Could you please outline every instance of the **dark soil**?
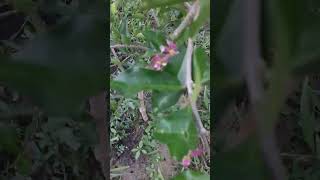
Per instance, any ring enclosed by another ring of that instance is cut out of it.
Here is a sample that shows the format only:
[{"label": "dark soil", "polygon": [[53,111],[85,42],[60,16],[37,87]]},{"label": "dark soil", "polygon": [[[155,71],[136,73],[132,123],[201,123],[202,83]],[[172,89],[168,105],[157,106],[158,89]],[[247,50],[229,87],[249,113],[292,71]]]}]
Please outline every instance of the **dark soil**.
[{"label": "dark soil", "polygon": [[[125,141],[121,143],[127,147],[127,149],[123,153],[116,157],[114,151],[111,156],[111,164],[116,167],[130,166],[129,168],[122,172],[121,180],[150,180],[149,175],[146,169],[148,167],[151,165],[150,159],[149,159],[148,155],[141,154],[141,156],[137,159],[139,160],[135,160],[134,155],[131,151],[138,144],[142,137],[144,130],[140,125],[138,128],[133,129],[131,133]],[[177,162],[172,159],[171,158],[167,148],[165,145],[160,145],[158,150],[160,154],[163,158],[159,165],[162,174],[165,179],[169,179],[178,173],[176,173]]]}]

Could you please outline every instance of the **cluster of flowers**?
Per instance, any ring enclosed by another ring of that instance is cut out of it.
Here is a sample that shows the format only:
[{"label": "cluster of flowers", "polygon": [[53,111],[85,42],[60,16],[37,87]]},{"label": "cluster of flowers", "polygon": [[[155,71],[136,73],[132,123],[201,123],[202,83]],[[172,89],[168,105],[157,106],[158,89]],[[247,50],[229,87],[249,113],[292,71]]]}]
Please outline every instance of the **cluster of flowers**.
[{"label": "cluster of flowers", "polygon": [[190,166],[191,162],[191,158],[201,156],[199,155],[203,154],[203,150],[200,148],[198,148],[194,150],[189,152],[182,160],[182,164],[184,168],[186,168]]},{"label": "cluster of flowers", "polygon": [[169,58],[179,53],[176,45],[174,42],[167,40],[167,46],[162,46],[160,47],[161,53],[159,54],[154,55],[151,59],[151,68],[157,71],[159,71],[163,69],[167,64],[169,60]]}]

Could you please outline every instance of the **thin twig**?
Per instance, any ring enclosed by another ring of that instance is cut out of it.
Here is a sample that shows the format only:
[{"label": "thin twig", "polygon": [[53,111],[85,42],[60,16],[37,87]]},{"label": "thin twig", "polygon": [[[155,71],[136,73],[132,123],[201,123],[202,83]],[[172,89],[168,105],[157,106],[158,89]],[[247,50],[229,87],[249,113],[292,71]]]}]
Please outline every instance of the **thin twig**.
[{"label": "thin twig", "polygon": [[192,100],[193,89],[192,70],[192,57],[193,47],[193,43],[191,38],[188,39],[188,44],[186,54],[185,56],[186,60],[186,76],[185,85],[186,85],[189,97],[189,98],[192,108],[196,121],[197,126],[200,134],[208,134],[207,130],[204,128],[198,111],[196,105],[197,104],[193,101]]},{"label": "thin twig", "polygon": [[128,48],[139,49],[145,51],[149,50],[147,49],[149,48],[139,45],[130,45],[120,44],[116,44],[118,45],[113,45],[109,47],[112,48]]},{"label": "thin twig", "polygon": [[[121,60],[121,63],[124,64],[124,62],[128,60],[131,56],[130,55],[125,58],[126,59]],[[109,67],[112,67],[116,66],[118,65],[114,64]]]},{"label": "thin twig", "polygon": [[121,71],[124,71],[124,66],[123,68],[122,63],[119,58],[117,54],[114,49],[115,48],[111,48],[111,50],[113,54],[115,57],[119,62],[117,65]]},{"label": "thin twig", "polygon": [[144,91],[140,91],[138,94],[138,98],[140,102],[140,105],[139,110],[141,114],[143,120],[146,122],[148,121],[148,116],[146,112],[146,107],[144,101]]},{"label": "thin twig", "polygon": [[113,54],[115,57],[115,58],[119,59],[119,58],[114,49],[115,48],[111,48],[111,50]]},{"label": "thin twig", "polygon": [[131,56],[130,55],[128,56],[124,59],[121,61],[123,63],[128,60]]},{"label": "thin twig", "polygon": [[179,37],[179,36],[186,27],[191,24],[191,22],[195,20],[195,18],[197,15],[200,9],[199,2],[199,0],[198,0],[194,2],[194,3],[189,9],[188,13],[185,18],[181,23],[170,36],[171,39],[174,40]]},{"label": "thin twig", "polygon": [[184,4],[185,6],[188,10],[189,11],[191,7],[190,3],[189,2],[185,2]]},{"label": "thin twig", "polygon": [[14,40],[24,29],[27,22],[27,18],[26,17],[23,23],[20,27],[18,31],[13,34],[9,39],[12,40]]},{"label": "thin twig", "polygon": [[188,43],[187,50],[185,55],[186,61],[186,77],[185,84],[187,88],[189,96],[190,95],[193,93],[192,85],[193,87],[192,72],[192,59],[193,47],[193,43],[191,38],[188,39]]},{"label": "thin twig", "polygon": [[193,88],[192,71],[192,59],[193,47],[193,43],[191,38],[188,39],[188,44],[186,53],[185,58],[186,64],[185,66],[186,70],[185,79],[186,77],[185,82],[184,82],[187,88],[188,93],[188,97],[192,110],[195,120],[199,135],[203,145],[204,145],[205,150],[209,155],[210,153],[210,149],[207,138],[209,134],[209,132],[205,129],[203,125],[196,105],[196,101],[193,100],[192,96],[193,92]]},{"label": "thin twig", "polygon": [[265,121],[270,119],[265,119],[263,112],[259,111],[258,107],[259,108],[262,102],[263,98],[263,86],[262,67],[261,54],[260,50],[259,41],[259,35],[260,1],[258,0],[247,0],[242,2],[245,21],[244,30],[244,36],[246,40],[244,43],[245,77],[247,83],[252,111],[252,118],[257,122],[257,126],[263,155],[267,165],[270,169],[275,180],[286,180],[285,170],[283,166],[280,158],[279,151],[276,144],[275,139],[274,129],[265,130]]}]

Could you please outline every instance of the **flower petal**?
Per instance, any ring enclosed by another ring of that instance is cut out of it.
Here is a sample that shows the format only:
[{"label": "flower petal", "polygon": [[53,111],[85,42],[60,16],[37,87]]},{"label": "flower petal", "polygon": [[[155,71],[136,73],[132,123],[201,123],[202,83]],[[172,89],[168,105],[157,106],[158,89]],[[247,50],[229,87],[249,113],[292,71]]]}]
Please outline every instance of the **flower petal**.
[{"label": "flower petal", "polygon": [[185,156],[182,161],[183,168],[184,166],[186,168],[190,166],[191,162],[191,161],[190,157],[186,156]]}]

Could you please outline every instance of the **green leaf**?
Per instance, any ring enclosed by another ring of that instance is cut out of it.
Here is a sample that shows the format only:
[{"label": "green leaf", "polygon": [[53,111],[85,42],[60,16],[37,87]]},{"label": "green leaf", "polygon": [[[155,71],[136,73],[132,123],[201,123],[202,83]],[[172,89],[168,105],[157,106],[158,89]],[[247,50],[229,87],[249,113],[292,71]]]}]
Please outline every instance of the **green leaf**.
[{"label": "green leaf", "polygon": [[204,83],[210,80],[210,60],[208,56],[203,48],[197,48],[194,50],[193,59],[194,75],[195,83]]},{"label": "green leaf", "polygon": [[302,94],[300,104],[300,115],[301,121],[300,121],[303,133],[304,138],[305,140],[311,148],[313,151],[315,147],[314,140],[314,134],[315,120],[313,108],[312,97],[312,91],[309,85],[308,84],[308,79],[305,79],[303,85]]},{"label": "green leaf", "polygon": [[199,1],[200,5],[200,10],[199,14],[197,18],[190,26],[189,32],[189,36],[192,37],[196,35],[199,31],[202,26],[209,20],[210,16],[210,0],[201,0]]},{"label": "green leaf", "polygon": [[210,100],[209,95],[210,91],[208,91],[207,86],[205,86],[203,94],[203,99],[204,105],[208,111],[209,109],[210,111],[210,105],[209,107],[210,103]]},{"label": "green leaf", "polygon": [[197,48],[194,50],[193,57],[193,77],[195,85],[192,97],[193,101],[196,101],[201,90],[202,86],[202,84],[208,82],[210,77],[210,67],[209,58],[205,52],[205,50],[201,48]]},{"label": "green leaf", "polygon": [[130,34],[128,30],[128,21],[127,17],[125,17],[121,20],[120,25],[120,34],[122,43],[127,44],[131,43],[130,42]]},{"label": "green leaf", "polygon": [[181,65],[178,73],[177,77],[181,84],[181,85],[185,87],[187,83],[186,80],[187,75],[187,71],[186,71],[188,66],[187,63],[187,54],[189,52],[186,52],[186,54],[185,54]]},{"label": "green leaf", "polygon": [[183,61],[185,53],[186,53],[186,48],[184,46],[178,47],[179,52],[180,53],[170,58],[168,63],[164,70],[164,72],[167,72],[171,74],[172,75],[177,77]]},{"label": "green leaf", "polygon": [[152,96],[152,105],[155,111],[159,111],[160,112],[176,104],[180,97],[183,92],[183,91],[172,92],[160,91],[153,91]]},{"label": "green leaf", "polygon": [[138,145],[139,148],[142,148],[143,144],[143,141],[140,141]]},{"label": "green leaf", "polygon": [[180,42],[184,42],[190,37],[194,37],[199,31],[204,24],[209,21],[210,15],[210,0],[201,0],[199,1],[200,5],[199,4],[200,8],[198,16],[196,20],[192,22],[190,26],[188,26],[177,38],[177,40],[180,44]]},{"label": "green leaf", "polygon": [[137,151],[135,155],[135,159],[137,160],[140,156],[141,152],[139,151]]},{"label": "green leaf", "polygon": [[118,10],[117,11],[117,6],[115,2],[111,4],[110,7],[111,13],[112,15],[116,15],[116,14]]},{"label": "green leaf", "polygon": [[134,152],[136,152],[140,149],[133,148],[131,151]]},{"label": "green leaf", "polygon": [[105,50],[105,42],[103,38],[105,34],[104,30],[106,26],[103,19],[94,15],[84,14],[73,18],[69,21],[58,26],[48,33],[40,34],[34,39],[29,42],[24,49],[20,51],[10,58],[0,60],[0,81],[9,86],[16,89],[24,95],[31,96],[34,103],[44,108],[46,112],[52,115],[68,115],[79,112],[82,105],[87,97],[91,96],[96,94],[104,88],[106,84],[105,77],[106,73]]},{"label": "green leaf", "polygon": [[143,7],[146,8],[153,8],[161,6],[168,6],[181,3],[186,2],[191,0],[143,0]]},{"label": "green leaf", "polygon": [[[112,45],[117,44],[114,42],[121,42],[121,35],[119,30],[118,28],[120,27],[113,27],[112,25],[112,36],[110,38],[110,45]],[[111,23],[113,23],[112,21]]]},{"label": "green leaf", "polygon": [[149,58],[155,54],[156,54],[156,51],[153,49],[148,49],[142,56],[142,58]]},{"label": "green leaf", "polygon": [[156,127],[155,134],[155,138],[168,146],[170,153],[173,157],[179,161],[187,154],[189,150],[195,149],[197,147],[198,141],[197,129],[196,129],[191,110],[189,107],[184,109],[180,110],[158,120]]},{"label": "green leaf", "polygon": [[165,72],[159,72],[147,69],[145,69],[137,67],[132,67],[134,68],[129,69],[126,71],[120,73],[115,79],[111,81],[111,88],[112,88],[119,91],[126,96],[133,96],[137,93],[142,90],[148,90],[171,91],[178,91],[182,89],[182,88],[178,80],[173,76]]},{"label": "green leaf", "polygon": [[187,170],[189,171],[185,171],[179,175],[173,178],[172,180],[210,180],[210,176],[209,175],[198,172]]},{"label": "green leaf", "polygon": [[147,30],[143,32],[143,34],[147,42],[149,42],[151,46],[159,51],[161,45],[165,45],[166,43],[166,39],[164,33],[157,31],[156,31]]}]

